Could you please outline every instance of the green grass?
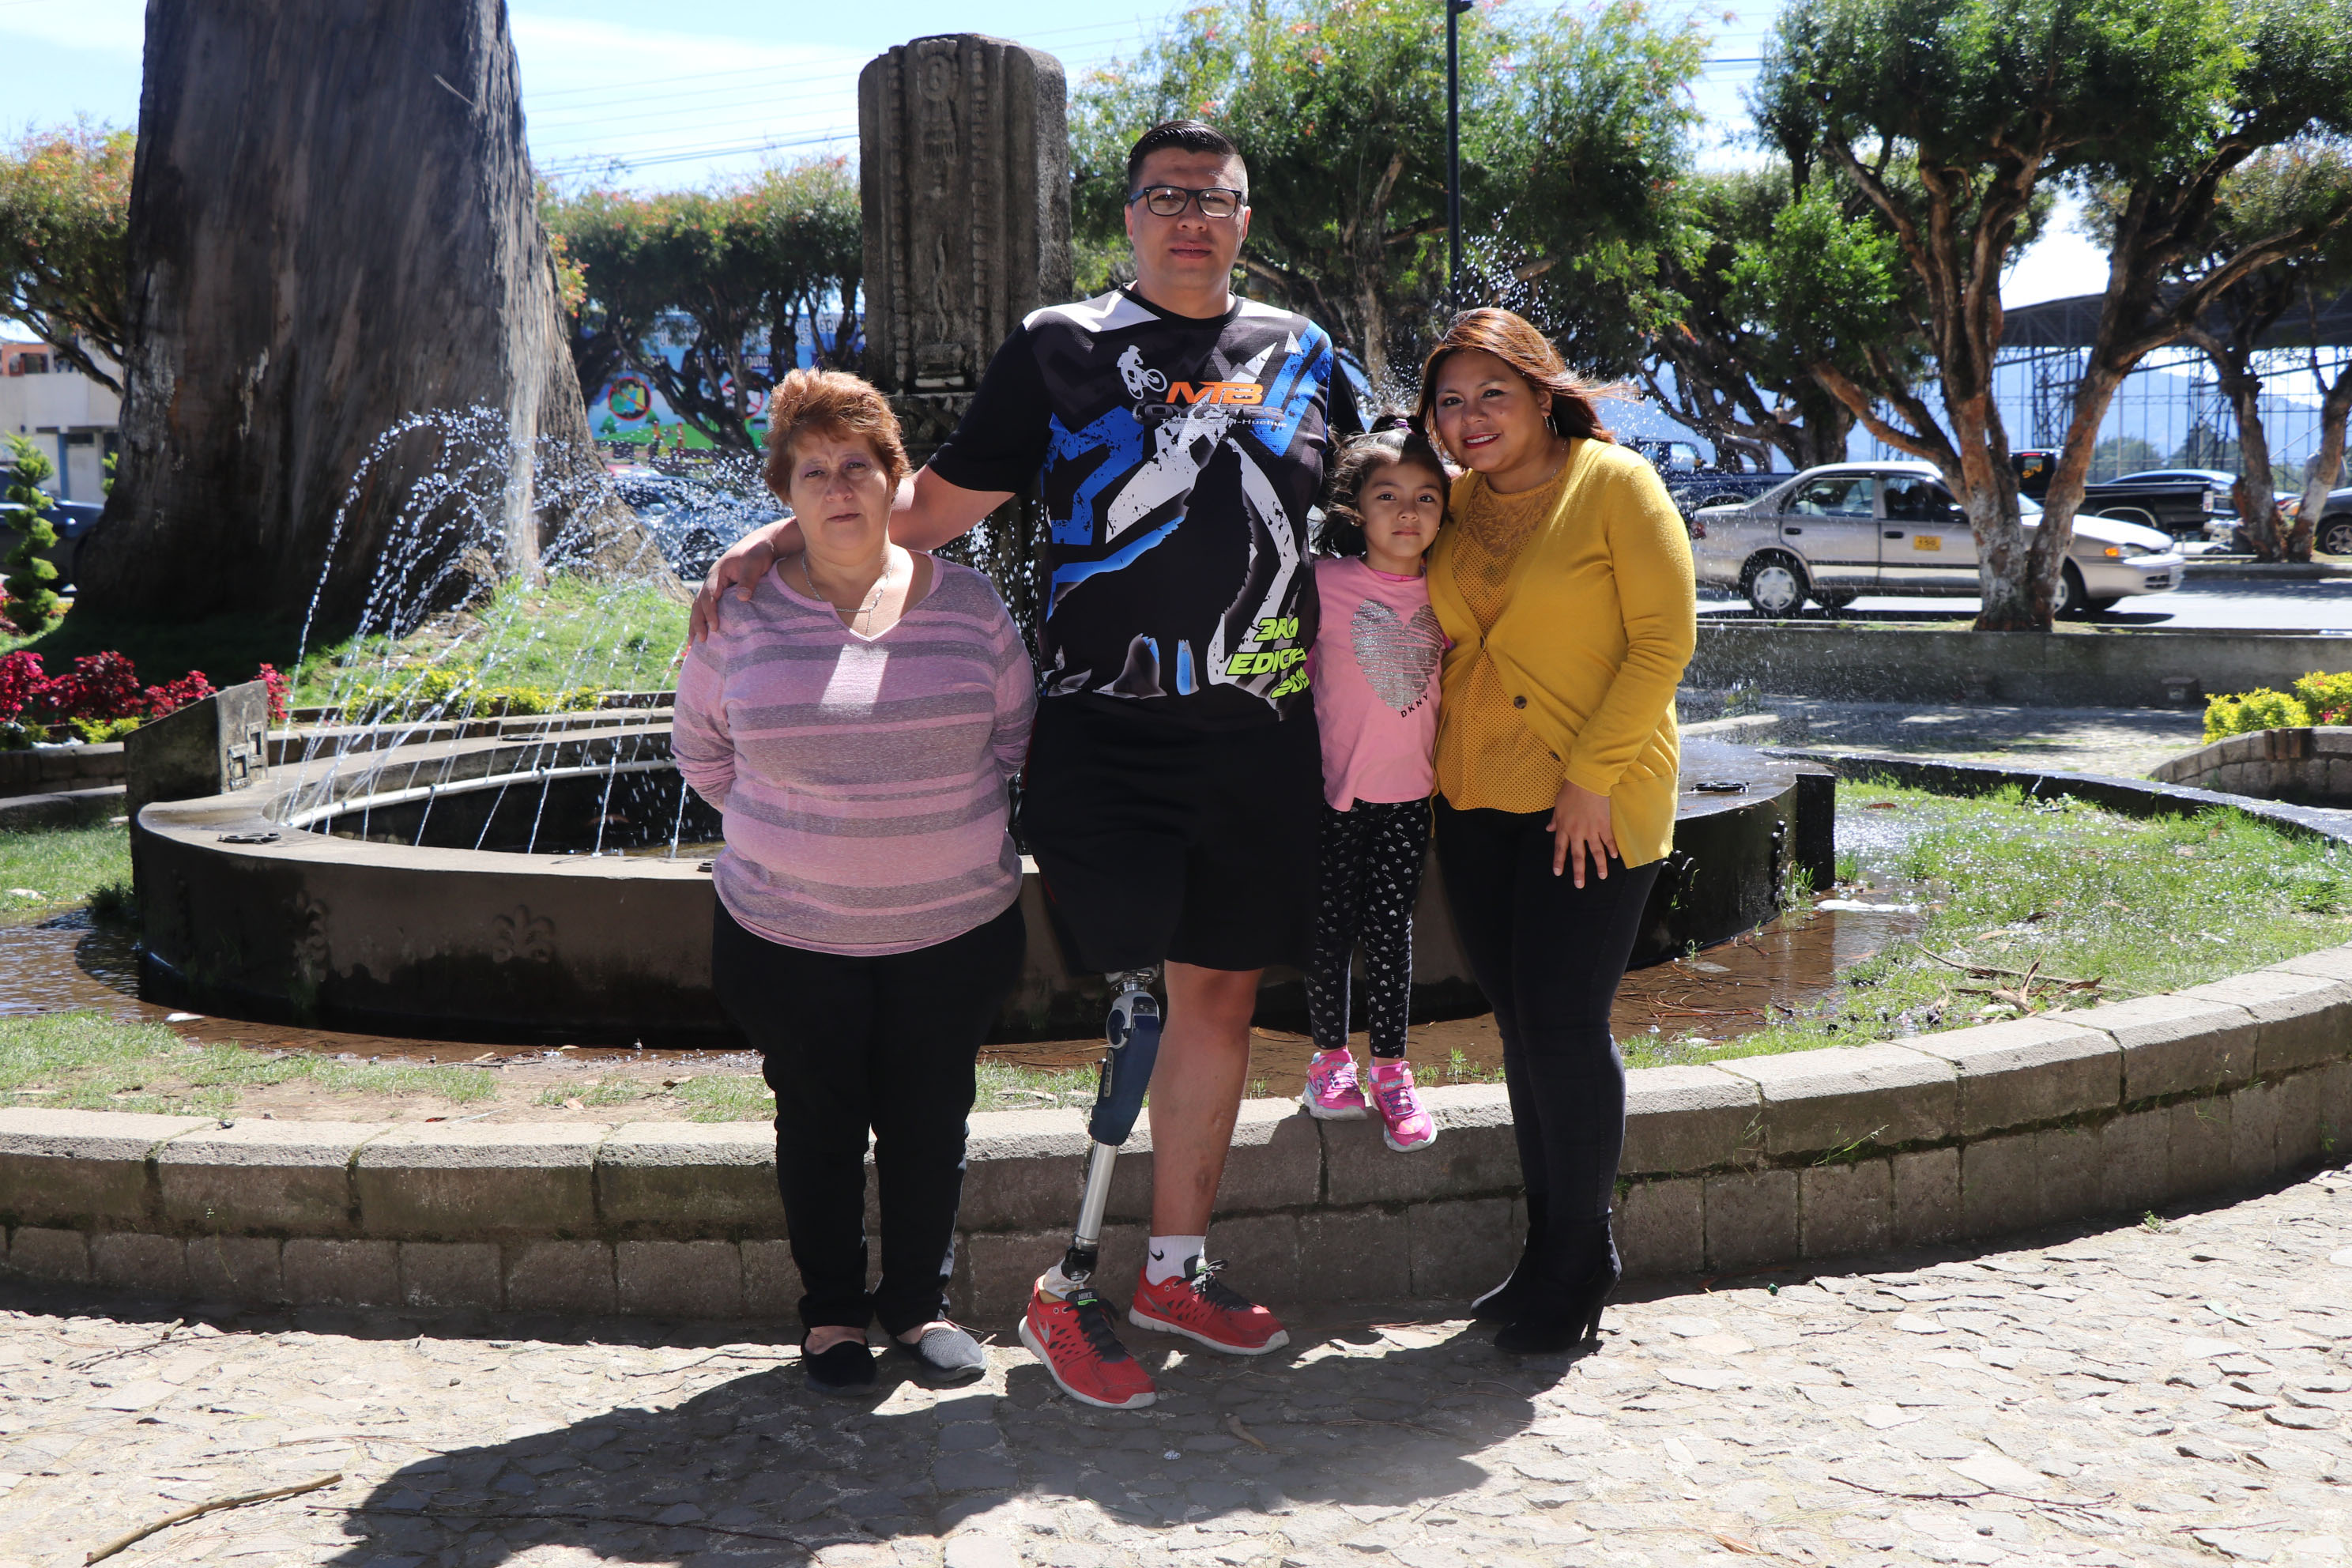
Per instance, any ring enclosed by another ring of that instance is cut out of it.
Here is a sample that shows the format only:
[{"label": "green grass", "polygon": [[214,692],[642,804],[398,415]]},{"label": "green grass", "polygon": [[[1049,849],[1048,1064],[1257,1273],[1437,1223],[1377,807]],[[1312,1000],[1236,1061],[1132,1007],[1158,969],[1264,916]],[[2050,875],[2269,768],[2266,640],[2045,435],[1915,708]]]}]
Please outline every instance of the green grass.
[{"label": "green grass", "polygon": [[[2352,937],[2352,855],[2334,845],[2286,836],[2227,807],[2188,818],[2134,820],[2069,800],[2032,803],[2014,790],[1970,801],[1867,784],[1847,786],[1849,804],[1885,801],[1916,831],[1889,865],[1862,858],[1861,874],[1896,901],[1927,900],[1925,927],[1842,969],[1836,988],[1794,1016],[1717,1047],[1697,1047],[1659,1036],[1625,1041],[1632,1065],[1712,1060],[1895,1038],[2019,1016],[2018,978],[1969,976],[1969,966],[2035,975],[2026,994],[2032,1011],[2044,1012],[2193,985]],[[2097,986],[2068,991],[2048,983],[2096,980]]]},{"label": "green grass", "polygon": [[0,914],[26,913],[56,906],[114,900],[118,885],[126,889],[131,873],[128,832],[122,826],[104,826],[19,832],[0,831]]},{"label": "green grass", "polygon": [[678,1084],[670,1093],[688,1108],[688,1120],[706,1122],[760,1121],[772,1121],[776,1112],[773,1098],[760,1077],[749,1075],[715,1075],[693,1078]]},{"label": "green grass", "polygon": [[[1096,1069],[1043,1069],[983,1060],[976,1068],[975,1111],[1050,1109],[1058,1106],[1076,1107],[1090,1103],[1096,1091]],[[713,1075],[687,1079],[669,1092],[689,1108],[689,1120],[700,1121],[770,1121],[775,1114],[774,1099],[758,1076]]]},{"label": "green grass", "polygon": [[633,1104],[663,1093],[663,1086],[656,1082],[625,1079],[599,1079],[589,1085],[569,1088],[551,1088],[542,1090],[533,1103],[542,1107],[560,1107],[575,1099],[585,1108],[602,1108]]},{"label": "green grass", "polygon": [[608,585],[573,577],[559,577],[537,587],[511,581],[467,616],[435,622],[401,643],[381,637],[345,638],[305,657],[296,677],[294,700],[299,705],[324,704],[352,681],[365,685],[387,681],[386,664],[415,660],[474,666],[484,685],[531,686],[551,691],[567,689],[656,689],[673,683],[675,660],[686,643],[688,605],[655,585]]},{"label": "green grass", "polygon": [[301,1052],[265,1052],[232,1045],[201,1046],[185,1042],[163,1026],[119,1022],[89,1011],[0,1018],[0,1101],[21,1106],[225,1115],[235,1110],[244,1090],[303,1079],[328,1092],[428,1096],[457,1104],[493,1098],[496,1087],[488,1072],[466,1068],[352,1062]]},{"label": "green grass", "polygon": [[0,637],[0,654],[29,647],[54,673],[79,655],[112,649],[130,657],[142,683],[159,683],[201,668],[216,687],[249,680],[264,660],[293,675],[295,703],[327,702],[347,673],[363,683],[383,680],[385,660],[427,659],[476,665],[486,685],[646,689],[669,686],[676,657],[685,645],[688,614],[685,599],[651,584],[614,585],[561,575],[539,586],[510,581],[470,612],[436,620],[405,640],[332,635],[302,650],[299,619],[277,622],[228,615],[175,625],[112,616],[79,605],[39,637]]}]

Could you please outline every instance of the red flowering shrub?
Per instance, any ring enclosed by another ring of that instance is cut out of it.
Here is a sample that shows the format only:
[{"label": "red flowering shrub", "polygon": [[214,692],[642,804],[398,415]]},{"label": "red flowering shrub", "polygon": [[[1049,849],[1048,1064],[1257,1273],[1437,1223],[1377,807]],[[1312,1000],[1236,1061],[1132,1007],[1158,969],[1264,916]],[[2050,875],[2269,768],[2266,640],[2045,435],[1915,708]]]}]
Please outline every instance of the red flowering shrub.
[{"label": "red flowering shrub", "polygon": [[45,681],[39,655],[21,650],[0,658],[0,724],[14,721],[24,711]]},{"label": "red flowering shrub", "polygon": [[35,691],[29,706],[35,718],[56,723],[79,719],[100,721],[140,716],[149,711],[148,692],[138,683],[131,661],[118,652],[108,651],[79,657],[70,672],[47,679]]},{"label": "red flowering shrub", "polygon": [[[0,657],[0,747],[19,746],[45,739],[92,738],[111,724],[118,734],[124,721],[158,718],[215,695],[215,689],[200,669],[162,685],[142,687],[131,659],[113,650],[76,658],[70,672],[47,676],[40,657],[26,649]],[[283,722],[289,717],[288,678],[265,662],[255,677],[268,688],[271,721]]]},{"label": "red flowering shrub", "polygon": [[282,723],[288,721],[290,711],[289,704],[289,684],[287,677],[269,663],[264,662],[258,665],[255,678],[265,684],[268,692],[270,720],[274,722]]},{"label": "red flowering shrub", "polygon": [[190,672],[179,679],[163,685],[147,688],[144,694],[145,712],[158,719],[186,706],[215,695],[215,689],[201,670]]}]

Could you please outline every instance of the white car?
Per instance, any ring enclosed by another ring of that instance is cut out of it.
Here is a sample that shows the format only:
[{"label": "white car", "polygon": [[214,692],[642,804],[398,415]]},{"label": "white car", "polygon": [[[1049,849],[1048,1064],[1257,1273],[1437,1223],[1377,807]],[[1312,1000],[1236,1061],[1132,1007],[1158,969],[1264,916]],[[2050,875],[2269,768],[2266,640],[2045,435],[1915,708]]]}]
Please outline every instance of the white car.
[{"label": "white car", "polygon": [[[1967,520],[1935,468],[1923,462],[1839,463],[1810,468],[1748,504],[1704,508],[1692,515],[1691,532],[1699,583],[1740,590],[1759,616],[1794,616],[1808,599],[1833,612],[1863,595],[1974,597],[1980,587],[1974,538]],[[2105,610],[2125,596],[2167,591],[2180,584],[2184,563],[2171,536],[2157,529],[2102,517],[2078,515],[2058,593],[2057,614],[2077,615]],[[2036,528],[2042,508],[2029,498],[2019,498],[2025,528]]]}]

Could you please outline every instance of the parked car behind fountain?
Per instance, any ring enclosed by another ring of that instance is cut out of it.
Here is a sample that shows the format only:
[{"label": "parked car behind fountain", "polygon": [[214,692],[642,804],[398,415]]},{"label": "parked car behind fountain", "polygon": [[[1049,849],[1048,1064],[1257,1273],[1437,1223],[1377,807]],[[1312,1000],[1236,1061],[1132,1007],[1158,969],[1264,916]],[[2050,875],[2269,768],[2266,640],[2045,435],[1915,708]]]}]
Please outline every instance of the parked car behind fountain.
[{"label": "parked car behind fountain", "polygon": [[[103,510],[101,503],[52,500],[47,516],[58,537],[58,542],[43,554],[57,569],[58,575],[54,587],[62,591],[73,584],[80,543],[97,524]],[[0,502],[0,527],[12,531],[17,526],[25,509],[14,503]],[[14,549],[14,541],[0,541],[0,556]]]},{"label": "parked car behind fountain", "polygon": [[[1975,542],[1967,520],[1934,468],[1922,462],[1837,463],[1808,469],[1747,505],[1704,508],[1692,518],[1694,552],[1700,583],[1739,589],[1759,615],[1781,617],[1795,614],[1808,599],[1833,612],[1865,595],[1971,598],[1980,591]],[[2096,516],[2078,516],[2059,588],[2058,615],[2079,615],[2105,610],[2125,596],[2166,591],[2179,585],[2184,563],[2170,536],[2154,528]],[[2019,498],[2026,528],[2037,527],[2042,508],[2029,498]]]},{"label": "parked car behind fountain", "polygon": [[[2315,529],[2314,550],[2320,553],[2339,556],[2352,556],[2352,487],[2336,489],[2328,493],[2324,510]],[[2291,523],[2300,514],[2301,503],[2299,497],[2283,510]]]}]

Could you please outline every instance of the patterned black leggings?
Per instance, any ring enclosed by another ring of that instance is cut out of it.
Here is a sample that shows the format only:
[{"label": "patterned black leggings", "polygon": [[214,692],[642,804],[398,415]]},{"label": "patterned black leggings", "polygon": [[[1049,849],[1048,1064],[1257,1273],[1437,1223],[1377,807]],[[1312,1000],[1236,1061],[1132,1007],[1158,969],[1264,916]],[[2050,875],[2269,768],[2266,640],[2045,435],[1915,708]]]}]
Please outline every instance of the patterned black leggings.
[{"label": "patterned black leggings", "polygon": [[1373,1056],[1392,1060],[1404,1055],[1411,985],[1412,913],[1419,891],[1430,834],[1429,802],[1369,803],[1359,800],[1345,813],[1322,805],[1318,845],[1319,892],[1307,984],[1313,1037],[1318,1050],[1344,1049],[1348,1042],[1351,956],[1360,942],[1367,970],[1367,1007]]}]

